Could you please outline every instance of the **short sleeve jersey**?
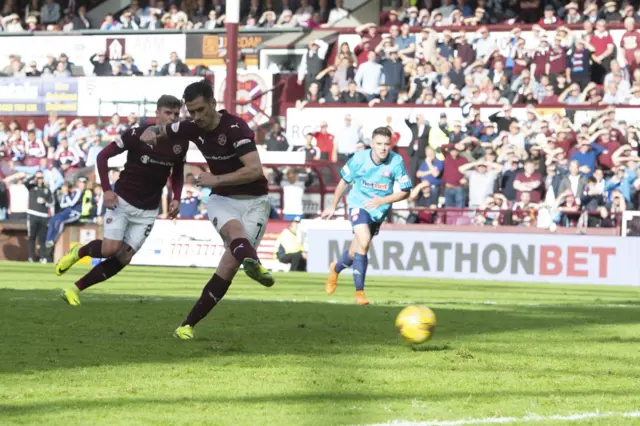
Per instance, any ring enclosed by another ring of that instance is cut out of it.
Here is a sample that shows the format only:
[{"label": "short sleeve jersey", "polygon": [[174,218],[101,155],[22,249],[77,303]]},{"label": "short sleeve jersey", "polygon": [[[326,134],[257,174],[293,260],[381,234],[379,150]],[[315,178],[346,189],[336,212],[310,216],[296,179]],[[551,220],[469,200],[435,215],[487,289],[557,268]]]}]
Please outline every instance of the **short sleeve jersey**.
[{"label": "short sleeve jersey", "polygon": [[365,203],[372,198],[389,196],[394,192],[394,182],[398,182],[401,191],[410,191],[412,187],[412,181],[408,174],[402,156],[391,151],[385,162],[377,164],[373,161],[371,148],[354,154],[341,170],[341,176],[344,181],[353,185],[347,199],[348,208],[361,208],[366,210],[374,221],[382,221],[387,215],[391,207],[390,203],[374,209],[364,208]]}]

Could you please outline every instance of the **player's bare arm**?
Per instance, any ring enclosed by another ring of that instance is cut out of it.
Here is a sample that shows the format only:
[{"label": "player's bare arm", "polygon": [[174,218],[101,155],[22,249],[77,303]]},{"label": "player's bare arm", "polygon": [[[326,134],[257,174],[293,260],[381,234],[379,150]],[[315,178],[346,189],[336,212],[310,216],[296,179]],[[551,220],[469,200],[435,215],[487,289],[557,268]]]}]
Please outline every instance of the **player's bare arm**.
[{"label": "player's bare arm", "polygon": [[384,197],[379,197],[373,198],[369,200],[365,203],[365,208],[374,209],[382,205],[391,204],[407,199],[410,195],[410,191],[400,191]]},{"label": "player's bare arm", "polygon": [[98,173],[104,192],[103,197],[105,208],[114,208],[118,202],[118,197],[112,189],[110,185],[108,163],[109,159],[118,155],[125,151],[122,141],[118,139],[113,142],[106,147],[98,154],[96,162]]},{"label": "player's bare arm", "polygon": [[238,158],[244,165],[239,169],[230,173],[222,175],[214,175],[210,173],[202,173],[199,177],[199,182],[201,186],[208,187],[213,187],[235,185],[250,183],[255,181],[263,177],[263,173],[261,161],[257,151],[252,151]]},{"label": "player's bare arm", "polygon": [[140,141],[141,141],[151,146],[155,146],[158,142],[160,140],[166,139],[167,135],[166,125],[154,125],[147,128],[140,137]]},{"label": "player's bare arm", "polygon": [[325,209],[321,214],[321,218],[324,219],[331,218],[334,214],[339,202],[343,195],[348,185],[348,183],[342,178],[335,189],[332,204]]},{"label": "player's bare arm", "polygon": [[178,216],[179,211],[180,203],[184,181],[184,163],[181,162],[174,164],[171,177],[171,184],[173,195],[172,200],[169,206],[168,217],[172,219]]}]

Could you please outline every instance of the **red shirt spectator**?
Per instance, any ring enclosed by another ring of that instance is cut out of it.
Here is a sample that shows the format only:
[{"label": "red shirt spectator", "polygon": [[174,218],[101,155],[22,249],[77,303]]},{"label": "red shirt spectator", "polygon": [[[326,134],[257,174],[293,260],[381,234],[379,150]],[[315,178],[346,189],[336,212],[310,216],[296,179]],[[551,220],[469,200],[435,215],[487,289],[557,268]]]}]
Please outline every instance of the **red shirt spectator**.
[{"label": "red shirt spectator", "polygon": [[596,49],[592,56],[599,56],[605,53],[609,45],[614,46],[614,41],[609,32],[605,30],[599,31],[596,29],[588,42]]},{"label": "red shirt spectator", "polygon": [[624,22],[626,32],[622,35],[620,47],[623,49],[626,63],[628,65],[634,64],[634,51],[640,49],[640,33],[635,28],[635,22],[633,18],[626,18]]},{"label": "red shirt spectator", "polygon": [[614,169],[614,164],[612,160],[612,155],[619,149],[621,145],[618,141],[610,137],[616,134],[612,133],[611,135],[607,134],[602,135],[597,142],[604,150],[598,158],[598,162],[603,168],[610,169]]},{"label": "red shirt spectator", "polygon": [[334,136],[326,131],[328,127],[327,122],[322,122],[320,127],[322,128],[319,132],[315,132],[313,135],[317,142],[317,147],[321,153],[321,158],[325,160],[329,160],[333,152],[334,146]]},{"label": "red shirt spectator", "polygon": [[517,192],[516,197],[517,201],[521,201],[521,196],[523,192],[529,192],[531,202],[535,203],[539,203],[541,198],[542,178],[540,174],[535,171],[535,164],[531,161],[526,161],[524,168],[524,172],[519,173],[516,177],[514,183],[514,187]]},{"label": "red shirt spectator", "polygon": [[550,53],[546,41],[541,42],[541,49],[534,53],[532,62],[535,66],[535,70],[534,75],[537,80],[546,73],[546,67],[550,60]]},{"label": "red shirt spectator", "polygon": [[445,154],[444,168],[442,178],[442,182],[448,187],[457,187],[461,186],[461,180],[465,177],[459,170],[460,167],[468,162],[466,158],[460,156],[458,151],[453,144],[442,145],[442,149]]},{"label": "red shirt spectator", "polygon": [[46,148],[43,142],[40,140],[35,139],[35,134],[32,140],[27,142],[26,150],[26,154],[28,157],[41,158],[46,156],[47,152]]},{"label": "red shirt spectator", "polygon": [[556,45],[551,48],[549,55],[549,69],[547,74],[552,75],[556,75],[564,73],[567,66],[566,61],[566,49],[560,45]]}]

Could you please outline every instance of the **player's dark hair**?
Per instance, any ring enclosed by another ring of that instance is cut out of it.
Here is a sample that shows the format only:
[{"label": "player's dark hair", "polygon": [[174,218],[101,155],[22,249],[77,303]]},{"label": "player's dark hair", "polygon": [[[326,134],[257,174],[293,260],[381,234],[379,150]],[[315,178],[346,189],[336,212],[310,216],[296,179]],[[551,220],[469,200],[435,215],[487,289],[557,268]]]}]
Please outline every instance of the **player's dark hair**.
[{"label": "player's dark hair", "polygon": [[183,98],[185,102],[189,102],[194,100],[199,97],[203,97],[205,101],[209,101],[214,100],[213,88],[209,80],[204,79],[197,82],[191,84],[186,87],[183,94]]},{"label": "player's dark hair", "polygon": [[373,131],[372,138],[378,135],[386,137],[390,139],[391,139],[393,135],[390,129],[386,127],[378,127]]},{"label": "player's dark hair", "polygon": [[170,95],[163,95],[158,99],[157,104],[157,109],[166,108],[172,109],[176,108],[180,108],[182,107],[182,103],[177,97]]}]

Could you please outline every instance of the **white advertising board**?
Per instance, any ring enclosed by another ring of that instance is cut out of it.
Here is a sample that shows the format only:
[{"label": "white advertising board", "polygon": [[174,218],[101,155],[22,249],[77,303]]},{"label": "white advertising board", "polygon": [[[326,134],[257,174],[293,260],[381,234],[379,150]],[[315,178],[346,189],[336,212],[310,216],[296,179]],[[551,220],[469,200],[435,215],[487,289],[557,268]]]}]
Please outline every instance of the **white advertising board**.
[{"label": "white advertising board", "polygon": [[[296,108],[288,108],[286,118],[286,134],[290,143],[296,146],[305,144],[305,134],[312,132],[319,131],[319,126],[322,121],[326,121],[328,125],[328,132],[334,134],[344,125],[344,119],[346,115],[351,115],[353,124],[362,126],[362,134],[365,139],[369,138],[375,128],[382,126],[389,125],[402,136],[397,144],[402,147],[408,146],[411,140],[411,131],[404,121],[408,119],[414,123],[416,114],[422,114],[433,127],[437,125],[441,113],[446,113],[449,126],[456,120],[463,120],[462,111],[460,107],[401,107],[383,108],[362,106],[364,107],[334,107],[324,108],[312,107],[300,109]],[[616,113],[616,120],[625,120],[629,123],[635,123],[640,120],[635,108],[617,108]],[[599,111],[586,108],[575,111],[574,122],[578,127],[581,123],[589,122]],[[536,111],[542,118],[549,118],[556,113],[565,116],[565,108],[543,107],[537,107]],[[495,106],[479,107],[481,120],[488,120],[490,115],[501,111],[500,107]],[[512,111],[513,116],[521,120],[526,120],[526,108],[514,107]]]},{"label": "white advertising board", "polygon": [[[522,234],[459,232],[439,232],[385,229],[374,239],[369,257],[368,274],[375,275],[432,278],[582,284],[595,284],[640,286],[640,268],[637,264],[637,255],[640,251],[640,239],[612,237],[569,235]],[[325,226],[319,228],[309,224],[306,230],[309,250],[308,271],[314,273],[326,273],[329,263],[338,259],[353,237],[350,230],[344,228],[346,224],[339,224],[329,233]]]},{"label": "white advertising board", "polygon": [[[150,234],[142,248],[135,255],[131,264],[142,265],[216,268],[225,250],[222,239],[208,220],[157,220]],[[268,269],[281,269],[281,265],[274,258],[275,240],[286,224],[269,223],[264,237],[257,251],[261,261]]]}]

